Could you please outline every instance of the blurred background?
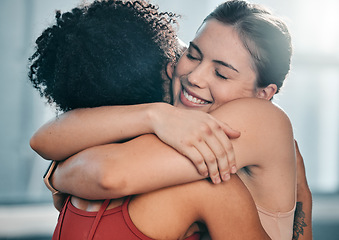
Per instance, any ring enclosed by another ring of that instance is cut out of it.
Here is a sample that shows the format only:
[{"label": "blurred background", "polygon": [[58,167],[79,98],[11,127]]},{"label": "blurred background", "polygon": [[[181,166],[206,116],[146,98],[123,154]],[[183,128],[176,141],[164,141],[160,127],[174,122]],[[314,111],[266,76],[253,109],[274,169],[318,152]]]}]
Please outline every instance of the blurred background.
[{"label": "blurred background", "polygon": [[[47,26],[53,23],[56,8],[65,12],[79,4],[81,0],[0,0],[0,77],[1,81],[0,96],[0,239],[50,239],[59,214],[53,207],[50,194],[43,184],[42,177],[49,163],[36,155],[29,147],[29,139],[37,128],[55,115],[54,110],[47,106],[30,84],[27,77],[27,59],[33,52],[35,40]],[[294,49],[292,68],[282,92],[273,100],[284,109],[290,117],[294,128],[296,138],[305,161],[307,176],[313,194],[314,206],[313,216],[314,230],[314,239],[339,239],[339,126],[339,14],[339,0],[324,0],[320,2],[315,0],[254,0],[250,2],[263,4],[285,19],[292,33]],[[172,11],[181,15],[179,33],[179,37],[186,43],[193,39],[196,30],[205,16],[223,1],[219,0],[153,0],[152,3],[158,4],[163,11]]]}]

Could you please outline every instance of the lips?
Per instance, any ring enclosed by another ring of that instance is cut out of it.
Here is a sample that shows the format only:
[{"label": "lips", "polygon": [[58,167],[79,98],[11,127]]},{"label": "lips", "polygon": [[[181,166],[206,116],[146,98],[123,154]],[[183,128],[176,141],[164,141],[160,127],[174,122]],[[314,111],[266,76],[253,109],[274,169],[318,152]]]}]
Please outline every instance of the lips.
[{"label": "lips", "polygon": [[181,95],[181,102],[185,105],[189,107],[194,107],[207,105],[207,104],[211,103],[211,102],[204,99],[199,98],[198,96],[194,95],[188,91],[186,89],[182,88]]}]

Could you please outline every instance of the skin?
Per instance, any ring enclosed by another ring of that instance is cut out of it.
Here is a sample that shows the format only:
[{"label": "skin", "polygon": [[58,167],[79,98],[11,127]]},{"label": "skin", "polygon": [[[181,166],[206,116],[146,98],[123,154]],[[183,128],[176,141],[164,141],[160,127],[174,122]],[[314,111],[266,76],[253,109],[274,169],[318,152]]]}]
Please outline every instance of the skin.
[{"label": "skin", "polygon": [[302,239],[308,240],[313,238],[312,229],[312,194],[309,188],[306,177],[303,157],[301,155],[297,142],[295,142],[296,147],[297,167],[297,204],[295,213],[294,228],[293,240]]},{"label": "skin", "polygon": [[[251,59],[248,52],[244,47],[236,31],[231,26],[227,26],[216,20],[211,20],[202,26],[195,38],[190,44],[188,49],[180,60],[176,68],[176,73],[174,79],[174,105],[181,108],[190,109],[194,108],[199,111],[210,112],[221,106],[225,103],[235,99],[247,97],[255,97],[260,92],[255,88],[256,82],[256,74],[252,66]],[[184,96],[183,91],[201,101],[202,103],[193,102],[189,100]]]},{"label": "skin", "polygon": [[[138,229],[153,239],[183,239],[194,232],[199,230],[196,224],[191,223],[200,222],[206,224],[212,239],[224,239],[226,235],[234,239],[270,239],[262,227],[257,215],[255,206],[250,194],[244,185],[238,177],[233,177],[229,182],[225,182],[221,184],[213,185],[206,180],[198,181],[193,183],[176,186],[138,195],[132,198],[128,208],[131,219]],[[89,211],[96,211],[100,206],[101,201],[85,205],[86,201],[78,198],[74,198],[71,203],[80,208],[84,208]],[[108,209],[121,205],[123,199],[111,200]],[[239,222],[246,222],[246,224],[239,225]],[[212,197],[214,204],[210,204]],[[231,214],[237,212],[242,214]]]},{"label": "skin", "polygon": [[[201,28],[189,49],[180,60],[174,74],[174,93],[176,106],[183,108],[181,112],[185,116],[193,112],[184,108],[193,108],[203,111],[220,110],[214,112],[214,117],[228,123],[241,131],[241,138],[231,141],[237,157],[236,168],[240,169],[245,166],[250,168],[252,175],[247,175],[244,170],[238,172],[239,177],[247,186],[257,204],[273,211],[288,211],[293,208],[295,175],[293,170],[295,166],[293,138],[290,124],[285,114],[268,101],[262,100],[259,105],[264,107],[259,117],[255,120],[261,108],[248,102],[229,109],[218,110],[224,103],[238,98],[255,97],[270,99],[276,91],[275,85],[260,89],[255,88],[254,79],[243,78],[245,72],[251,76],[256,74],[249,63],[246,67],[241,64],[244,62],[251,63],[248,53],[238,42],[238,37],[230,26],[225,26],[214,20],[210,20]],[[98,156],[98,160],[103,159],[106,146],[101,146],[86,150],[74,156],[63,164],[68,165],[73,165],[78,171],[90,161],[91,157]],[[176,161],[170,161],[165,158],[151,159],[146,151],[145,155],[146,165],[154,164],[163,166],[164,170],[151,171],[147,174],[151,180],[154,177],[161,178],[170,165],[156,164],[155,160],[167,162],[171,164]],[[188,177],[193,181],[200,177],[187,159],[184,165],[177,168],[181,173],[176,181],[181,181],[180,176]],[[102,171],[103,164],[96,173],[100,173],[104,180],[95,187],[102,187],[102,196],[106,194],[112,197],[112,190],[108,186],[115,180],[107,180],[109,175]],[[56,179],[62,177],[62,166],[55,171],[54,187],[78,195],[71,189],[72,185],[68,184],[69,189]],[[220,139],[216,138],[212,141],[205,141],[205,145],[199,145],[199,153],[203,156],[208,156],[212,150],[209,146],[218,141],[221,146]],[[122,163],[124,157],[118,154],[116,158],[112,157],[117,151],[110,155],[106,154],[106,158],[118,159],[122,161],[113,161],[116,172],[124,171],[126,162]],[[194,104],[184,97],[180,85],[190,94],[206,102],[202,103],[196,100]],[[155,143],[155,137],[149,141],[141,140],[142,136],[121,146],[127,146],[134,143],[143,142],[150,146]],[[172,115],[163,115],[164,111],[170,112],[177,111],[170,107],[166,106],[157,115],[153,113],[153,117],[158,120],[162,117]],[[212,48],[207,47],[211,40],[215,39],[213,45],[218,53],[222,52],[226,55],[214,57],[210,52]],[[121,194],[133,194],[136,188],[140,193],[146,189],[139,190],[140,185],[134,189],[122,184],[124,190]],[[146,173],[140,173],[140,168],[135,170],[129,168],[127,172],[133,172],[133,178],[140,179]],[[210,38],[207,33],[222,30],[228,33],[227,37],[220,35]],[[226,91],[228,87],[238,90],[238,95],[228,97],[222,89]],[[196,126],[197,118],[186,118],[185,125]],[[230,50],[240,48],[240,53],[236,55],[231,51],[220,51],[228,46]],[[203,124],[202,135],[210,135],[210,129]],[[178,154],[172,159],[181,159],[185,157],[173,150],[172,154]],[[134,160],[136,156],[130,150],[131,157],[127,154],[125,160],[130,159]],[[276,136],[282,136],[281,143],[274,145]],[[234,111],[238,112],[239,118],[228,118]],[[138,167],[137,162],[128,162],[128,166]],[[121,144],[107,146],[107,150],[111,148],[119,148]],[[121,178],[130,184],[134,184],[132,179]],[[253,144],[253,139],[260,134],[261,138]],[[234,69],[224,65],[220,61],[232,65]],[[249,109],[241,109],[243,105],[249,105]],[[173,136],[173,133],[169,134],[160,133],[159,135]],[[160,153],[163,147],[171,148],[163,144],[159,149]],[[281,172],[291,173],[290,176],[282,175]],[[244,91],[240,91],[242,84],[246,86]],[[186,132],[191,129],[177,127]],[[145,180],[145,187],[152,183]],[[272,139],[267,143],[259,140]],[[222,40],[229,39],[233,40],[226,43]],[[92,188],[83,182],[88,190]],[[119,194],[117,189],[114,189],[114,194]],[[254,124],[247,128],[245,124]],[[91,174],[86,175],[91,181]],[[143,148],[140,153],[144,152],[147,148]],[[77,191],[81,191],[81,187],[78,186]],[[152,154],[157,155],[152,148]],[[268,183],[267,179],[274,179]],[[279,146],[288,146],[283,149]],[[102,156],[95,154],[101,152]],[[153,190],[160,187],[156,185]],[[195,148],[190,148],[193,153]],[[156,129],[160,126],[152,126]],[[129,146],[128,149],[136,149]],[[160,185],[166,185],[160,181]],[[211,177],[215,176],[212,171]],[[71,176],[67,174],[63,177]],[[151,105],[158,107],[160,105]]]},{"label": "skin", "polygon": [[[67,179],[74,182],[70,177],[79,178],[79,173],[81,176],[81,184],[77,185],[78,192],[83,187],[87,189],[87,192],[92,192],[89,184],[85,183],[88,179],[93,180],[99,176],[104,176],[101,186],[105,186],[103,194],[113,194],[117,197],[132,193],[139,190],[143,187],[149,188],[152,184],[161,184],[165,181],[172,178],[170,176],[175,173],[180,176],[188,176],[193,175],[201,178],[189,160],[184,161],[183,156],[157,139],[152,135],[145,135],[123,144],[113,144],[104,146],[100,146],[86,150],[78,154],[67,161],[63,162],[61,166],[57,168],[55,175],[60,179]],[[264,100],[247,99],[243,99],[232,102],[212,114],[220,114],[219,118],[229,121],[240,129],[246,129],[238,140],[233,142],[234,148],[240,159],[266,158],[274,162],[278,161],[274,150],[270,156],[267,149],[264,155],[255,155],[264,149],[257,149],[257,144],[248,145],[247,139],[252,139],[253,135],[258,135],[257,131],[263,132],[261,140],[257,142],[259,146],[263,146],[270,150],[275,143],[286,145],[285,140],[281,138],[277,139],[274,137],[288,130],[288,125],[283,126],[280,124],[286,120],[282,112],[269,102]],[[271,116],[280,126],[279,130],[276,134],[271,131],[264,131],[266,124],[270,124]],[[67,166],[76,166],[76,171],[69,172],[69,176],[60,174],[63,166],[69,169]],[[205,203],[208,206],[215,206],[214,199],[209,197]],[[265,171],[259,167],[254,176],[262,174],[266,175]],[[277,165],[273,174],[280,172],[282,165]],[[67,189],[60,188],[56,180],[52,183],[60,190],[67,191]],[[234,115],[245,114],[246,118],[240,115],[244,121],[240,121]],[[266,190],[272,194],[276,186],[272,186]],[[141,170],[144,165],[150,166],[146,172]],[[193,205],[189,200],[190,204],[186,205],[186,209],[190,209]],[[147,173],[148,177],[141,181],[139,180]],[[252,121],[257,118],[257,113],[262,117],[256,121]],[[203,195],[208,196],[205,191],[198,191]],[[117,170],[116,174],[112,174],[111,169]],[[95,192],[99,191],[100,186],[96,186]],[[92,169],[92,173],[86,172],[86,169]],[[254,124],[250,127],[246,128],[247,124]],[[279,186],[279,190],[283,191],[283,186]],[[262,192],[263,197],[269,193]],[[105,168],[107,172],[99,172]],[[73,187],[68,184],[63,187]],[[116,186],[111,189],[107,186]],[[219,194],[228,194],[223,191]],[[94,156],[98,161],[93,161]],[[259,150],[255,153],[254,148]],[[264,120],[263,124],[258,123]],[[236,113],[231,116],[231,112]],[[144,159],[142,163],[139,159]],[[288,206],[289,210],[293,207]],[[174,194],[171,196],[178,196]]]},{"label": "skin", "polygon": [[[231,100],[248,97],[256,97],[270,99],[276,91],[276,87],[272,84],[264,89],[258,89],[255,87],[256,83],[256,73],[252,66],[252,62],[248,52],[244,47],[236,31],[231,26],[227,26],[216,20],[211,20],[202,25],[195,38],[190,44],[188,49],[182,57],[176,67],[176,71],[173,83],[174,99],[174,106],[184,109],[193,109],[205,112],[211,112]],[[217,157],[217,164],[208,164],[210,176],[216,184],[220,182],[218,167],[220,170],[220,175],[223,180],[229,179],[229,169],[221,157]],[[211,159],[214,153],[221,153],[221,143],[229,141],[220,138],[220,142],[215,141],[199,148],[200,152],[204,159]],[[199,163],[196,164],[199,171],[203,173],[207,170],[204,163],[201,159]],[[230,165],[232,174],[236,172],[235,166],[232,161]],[[198,152],[193,159],[199,159]],[[229,149],[232,146],[225,146]]]}]

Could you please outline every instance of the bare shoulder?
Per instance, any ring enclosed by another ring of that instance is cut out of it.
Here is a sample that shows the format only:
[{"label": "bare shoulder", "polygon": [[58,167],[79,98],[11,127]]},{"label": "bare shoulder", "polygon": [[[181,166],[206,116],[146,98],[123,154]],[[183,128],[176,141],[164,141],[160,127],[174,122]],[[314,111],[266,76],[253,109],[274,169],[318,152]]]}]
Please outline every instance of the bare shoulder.
[{"label": "bare shoulder", "polygon": [[[235,129],[241,131],[241,136],[233,141],[232,144],[235,151],[237,165],[238,169],[245,167],[250,168],[251,175],[242,174],[241,178],[249,188],[253,197],[257,204],[273,211],[280,211],[285,212],[290,210],[294,206],[295,170],[295,155],[293,129],[290,120],[284,111],[270,101],[253,98],[241,99],[230,102],[217,109],[213,114],[217,119],[225,122]],[[267,199],[268,195],[272,196]]]},{"label": "bare shoulder", "polygon": [[[242,167],[252,165],[267,165],[267,163],[273,163],[280,162],[282,157],[289,158],[294,150],[293,132],[291,123],[285,112],[280,108],[269,101],[255,98],[246,98],[232,101],[222,106],[213,112],[212,115],[218,119],[225,122],[233,128],[241,132],[240,138],[232,142],[235,149],[237,158],[241,168]],[[278,153],[280,155],[273,155]]]},{"label": "bare shoulder", "polygon": [[214,116],[221,120],[232,120],[234,119],[238,121],[250,122],[254,121],[255,124],[258,124],[260,120],[263,124],[267,124],[270,126],[276,124],[287,124],[287,127],[291,127],[290,125],[290,121],[287,115],[281,108],[274,104],[270,101],[262,99],[256,98],[244,98],[240,99],[237,99],[227,103],[215,110],[212,114]]}]

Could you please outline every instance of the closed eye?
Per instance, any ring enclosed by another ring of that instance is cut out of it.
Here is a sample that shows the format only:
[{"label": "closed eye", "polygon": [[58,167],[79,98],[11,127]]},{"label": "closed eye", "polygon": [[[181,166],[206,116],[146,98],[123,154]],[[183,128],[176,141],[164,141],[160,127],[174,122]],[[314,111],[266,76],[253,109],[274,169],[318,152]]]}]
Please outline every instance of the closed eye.
[{"label": "closed eye", "polygon": [[186,54],[186,55],[188,59],[195,60],[201,60],[195,57],[189,53]]},{"label": "closed eye", "polygon": [[219,73],[216,69],[215,72],[216,76],[217,76],[223,79],[228,79],[228,78]]}]

